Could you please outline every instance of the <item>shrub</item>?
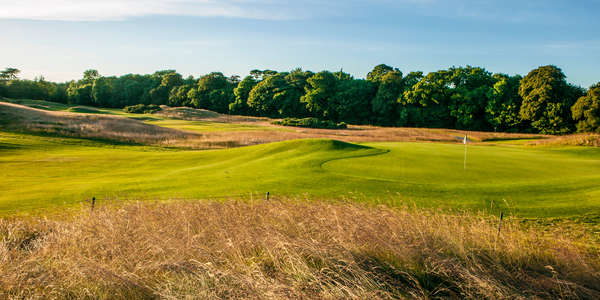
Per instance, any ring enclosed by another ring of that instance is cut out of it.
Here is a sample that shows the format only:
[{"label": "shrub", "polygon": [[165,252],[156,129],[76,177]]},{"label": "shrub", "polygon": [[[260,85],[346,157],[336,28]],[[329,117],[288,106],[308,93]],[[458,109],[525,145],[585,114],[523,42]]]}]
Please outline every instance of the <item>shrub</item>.
[{"label": "shrub", "polygon": [[300,119],[294,118],[286,118],[280,121],[274,121],[273,124],[277,125],[290,126],[311,128],[330,129],[343,129],[347,128],[347,124],[343,122],[339,123],[334,122],[329,120],[321,120],[317,118],[311,118],[304,118]]},{"label": "shrub", "polygon": [[150,114],[161,110],[160,106],[153,104],[146,105],[144,104],[137,104],[139,105],[128,106],[124,107],[123,110],[128,113]]}]

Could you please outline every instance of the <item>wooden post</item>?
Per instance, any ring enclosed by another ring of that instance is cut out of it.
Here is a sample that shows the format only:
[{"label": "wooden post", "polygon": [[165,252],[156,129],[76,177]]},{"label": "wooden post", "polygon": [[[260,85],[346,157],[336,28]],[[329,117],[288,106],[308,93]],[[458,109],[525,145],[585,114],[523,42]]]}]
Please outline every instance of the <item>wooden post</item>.
[{"label": "wooden post", "polygon": [[266,194],[266,199],[268,202],[270,194],[268,191]]},{"label": "wooden post", "polygon": [[95,197],[92,197],[91,208],[92,212],[94,210],[95,202]]},{"label": "wooden post", "polygon": [[498,226],[497,238],[499,238],[500,237],[501,227],[502,222],[503,218],[503,212],[501,212]]}]

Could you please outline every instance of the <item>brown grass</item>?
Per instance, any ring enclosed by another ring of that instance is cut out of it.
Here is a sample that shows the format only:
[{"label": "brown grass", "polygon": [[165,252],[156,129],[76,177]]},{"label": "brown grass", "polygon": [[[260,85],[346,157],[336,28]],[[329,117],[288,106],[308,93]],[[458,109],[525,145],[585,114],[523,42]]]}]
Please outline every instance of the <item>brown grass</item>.
[{"label": "brown grass", "polygon": [[598,250],[584,245],[584,241],[568,238],[557,229],[556,234],[544,234],[536,228],[525,229],[511,219],[504,222],[499,240],[496,232],[497,220],[483,216],[373,207],[345,203],[287,201],[264,202],[180,202],[165,204],[136,203],[118,207],[96,209],[93,213],[84,211],[74,216],[33,219],[0,220],[0,298],[85,298],[102,299],[259,298],[263,299],[292,298],[332,299],[349,298],[569,298],[597,299],[600,295],[600,256]]},{"label": "brown grass", "polygon": [[[164,107],[160,115],[171,118],[225,123],[248,124],[264,126],[265,129],[234,131],[220,131],[194,132],[174,129],[147,124],[140,121],[119,116],[48,111],[10,103],[0,102],[0,117],[11,121],[6,127],[14,129],[57,134],[67,136],[104,139],[145,144],[203,149],[228,148],[304,138],[316,138],[333,139],[349,142],[391,142],[422,141],[460,143],[464,135],[468,135],[471,141],[476,142],[495,140],[533,138],[548,138],[542,135],[467,131],[447,129],[408,128],[367,126],[359,126],[353,125],[343,130],[316,129],[278,126],[271,124],[272,119],[240,116],[229,116],[205,110],[178,107],[174,108]],[[286,130],[272,130],[272,127],[278,127]]]},{"label": "brown grass", "polygon": [[4,127],[11,129],[24,131],[48,133],[74,137],[96,138],[127,142],[146,144],[178,144],[174,142],[188,139],[195,134],[167,128],[151,125],[132,119],[116,116],[93,114],[86,114],[43,110],[12,103],[0,102],[0,115],[5,122]]},{"label": "brown grass", "polygon": [[575,134],[562,136],[558,136],[547,139],[541,140],[532,141],[526,144],[528,145],[539,146],[587,146],[600,147],[600,134],[590,133],[586,134]]},{"label": "brown grass", "polygon": [[163,110],[157,114],[170,118],[197,121],[208,121],[226,123],[251,124],[267,127],[276,127],[286,129],[281,131],[269,130],[223,131],[201,133],[202,139],[204,144],[239,146],[257,144],[303,138],[319,138],[334,139],[349,142],[423,141],[442,142],[461,142],[465,134],[474,142],[481,142],[491,140],[520,139],[527,138],[546,138],[547,136],[536,134],[504,133],[454,130],[450,129],[439,129],[396,127],[383,127],[360,125],[350,125],[348,129],[341,130],[319,129],[279,126],[271,124],[273,119],[261,117],[235,116],[220,114],[207,110],[182,107],[172,107],[162,106]]}]

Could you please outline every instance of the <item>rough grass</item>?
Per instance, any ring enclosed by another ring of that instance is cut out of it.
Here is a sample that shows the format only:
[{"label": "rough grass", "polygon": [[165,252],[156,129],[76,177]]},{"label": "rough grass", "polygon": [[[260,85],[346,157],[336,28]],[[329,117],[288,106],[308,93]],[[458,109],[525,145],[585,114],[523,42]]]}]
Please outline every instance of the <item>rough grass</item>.
[{"label": "rough grass", "polygon": [[272,299],[289,298],[336,299],[347,298],[371,299],[376,298],[530,298],[597,299],[600,295],[600,256],[597,248],[585,246],[586,241],[565,237],[563,232],[549,233],[534,227],[526,229],[509,219],[502,224],[501,235],[497,235],[497,219],[483,216],[456,214],[452,215],[402,208],[370,207],[357,204],[284,200],[265,202],[194,202],[162,204],[140,203],[82,212],[74,216],[19,220],[0,220],[0,297],[7,299],[41,298],[113,299],[252,298]]},{"label": "rough grass", "polygon": [[[55,111],[75,111],[83,113],[104,114],[112,114],[136,120],[143,121],[149,124],[185,131],[185,138],[158,139],[161,145],[165,145],[198,149],[204,149],[227,148],[305,138],[318,138],[335,139],[350,142],[419,141],[425,141],[455,143],[460,143],[465,134],[474,142],[505,140],[515,140],[527,138],[541,139],[548,137],[542,135],[484,132],[478,132],[444,129],[410,128],[401,128],[351,125],[348,129],[336,130],[304,128],[296,128],[271,125],[272,119],[265,118],[219,114],[211,111],[184,107],[173,107],[161,106],[162,110],[154,114],[129,114],[117,109],[97,108],[82,106],[72,106],[63,104],[37,100],[11,99],[4,100],[31,107]],[[146,142],[157,144],[152,139]],[[135,131],[128,134],[135,137]],[[4,109],[0,102],[0,112]],[[110,135],[104,138],[114,138]],[[121,130],[128,130],[124,126]]]},{"label": "rough grass", "polygon": [[[193,134],[173,129],[147,124],[133,119],[116,116],[96,114],[88,114],[43,110],[12,103],[0,102],[0,115],[4,121],[2,125],[6,128],[19,131],[40,133],[74,137],[95,138],[124,142],[160,145],[176,145],[181,141],[190,138]],[[80,111],[87,110],[80,107],[73,107],[68,110]]]},{"label": "rough grass", "polygon": [[527,143],[527,145],[540,146],[585,146],[600,147],[600,134],[589,133],[587,134],[575,134],[555,137],[547,139],[531,141]]}]

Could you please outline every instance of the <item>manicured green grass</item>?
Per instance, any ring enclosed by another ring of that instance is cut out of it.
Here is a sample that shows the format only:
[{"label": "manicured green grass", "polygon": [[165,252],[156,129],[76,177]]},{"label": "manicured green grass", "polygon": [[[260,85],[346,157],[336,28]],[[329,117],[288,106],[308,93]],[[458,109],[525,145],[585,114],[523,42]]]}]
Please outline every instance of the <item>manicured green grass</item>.
[{"label": "manicured green grass", "polygon": [[500,145],[495,146],[469,145],[467,169],[463,169],[463,145],[435,143],[373,143],[358,145],[328,140],[298,140],[231,149],[203,151],[174,150],[157,147],[119,145],[81,139],[49,137],[0,132],[0,214],[34,212],[39,208],[57,208],[76,204],[95,195],[101,204],[104,199],[193,199],[230,197],[237,198],[263,197],[268,190],[274,197],[307,195],[312,198],[350,198],[356,201],[383,202],[393,205],[411,205],[458,209],[481,210],[496,213],[500,210],[522,216],[541,217],[568,216],[600,212],[600,149],[580,147],[546,148]]}]

